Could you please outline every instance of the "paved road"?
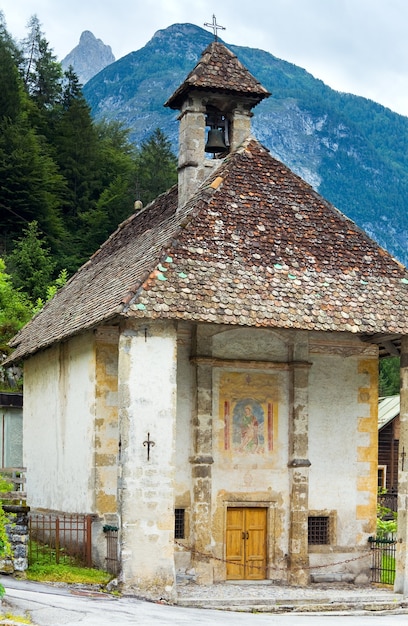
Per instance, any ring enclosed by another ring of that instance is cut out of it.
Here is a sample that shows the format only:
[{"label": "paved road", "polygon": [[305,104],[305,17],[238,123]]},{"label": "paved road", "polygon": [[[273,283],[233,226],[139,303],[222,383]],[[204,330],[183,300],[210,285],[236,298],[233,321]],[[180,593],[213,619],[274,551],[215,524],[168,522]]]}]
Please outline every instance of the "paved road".
[{"label": "paved road", "polygon": [[15,614],[23,615],[28,611],[34,624],[41,626],[123,626],[134,624],[141,626],[199,626],[203,625],[222,626],[386,626],[407,626],[407,614],[379,615],[290,614],[284,615],[239,613],[224,611],[175,607],[140,601],[132,598],[116,598],[99,595],[77,595],[65,589],[52,588],[42,585],[2,577],[0,579],[6,588],[6,600]]}]

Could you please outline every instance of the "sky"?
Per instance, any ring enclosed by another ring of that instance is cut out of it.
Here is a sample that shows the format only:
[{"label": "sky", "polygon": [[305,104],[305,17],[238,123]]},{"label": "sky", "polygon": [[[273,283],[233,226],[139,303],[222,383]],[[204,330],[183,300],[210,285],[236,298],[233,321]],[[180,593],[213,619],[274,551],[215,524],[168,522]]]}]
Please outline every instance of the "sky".
[{"label": "sky", "polygon": [[191,23],[201,27],[212,22],[212,15],[216,15],[217,23],[225,27],[219,34],[225,43],[262,49],[280,58],[302,67],[334,89],[362,96],[380,103],[398,113],[408,116],[408,0],[250,0],[199,0],[0,0],[0,8],[3,12],[9,33],[18,41],[24,37],[28,20],[34,14],[38,17],[45,37],[60,61],[78,44],[82,32],[87,29],[111,48],[116,59],[143,47],[157,31],[176,23]]}]

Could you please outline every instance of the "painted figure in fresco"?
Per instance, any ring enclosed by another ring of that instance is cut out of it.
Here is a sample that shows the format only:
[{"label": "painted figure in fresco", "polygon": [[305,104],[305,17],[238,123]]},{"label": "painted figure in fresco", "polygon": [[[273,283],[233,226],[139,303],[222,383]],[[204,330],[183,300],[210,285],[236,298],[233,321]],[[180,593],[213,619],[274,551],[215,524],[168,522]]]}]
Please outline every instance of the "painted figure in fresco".
[{"label": "painted figure in fresco", "polygon": [[240,452],[260,453],[264,451],[264,442],[263,429],[264,423],[262,407],[256,401],[248,402],[241,402],[237,403],[234,409],[234,419],[235,432],[234,441],[236,449]]}]

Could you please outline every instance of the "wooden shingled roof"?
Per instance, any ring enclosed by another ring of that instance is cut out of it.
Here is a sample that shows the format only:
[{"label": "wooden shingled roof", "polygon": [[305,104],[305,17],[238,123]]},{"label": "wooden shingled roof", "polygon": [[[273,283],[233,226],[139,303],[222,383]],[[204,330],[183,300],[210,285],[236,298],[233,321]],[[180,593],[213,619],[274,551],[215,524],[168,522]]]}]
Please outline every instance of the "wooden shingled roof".
[{"label": "wooden shingled roof", "polygon": [[179,87],[167,101],[164,105],[174,109],[179,109],[187,94],[193,89],[207,91],[246,95],[252,97],[258,102],[271,95],[237,58],[235,54],[219,42],[213,41],[204,51],[198,63]]},{"label": "wooden shingled roof", "polygon": [[185,207],[177,208],[177,187],[173,188],[122,224],[118,229],[27,326],[11,341],[15,351],[10,359],[16,360],[118,316],[154,319],[162,318],[233,325],[329,331],[343,331],[365,335],[385,334],[389,336],[408,334],[408,271],[374,242],[350,220],[322,198],[305,182],[275,158],[254,139],[250,139],[226,158]]}]

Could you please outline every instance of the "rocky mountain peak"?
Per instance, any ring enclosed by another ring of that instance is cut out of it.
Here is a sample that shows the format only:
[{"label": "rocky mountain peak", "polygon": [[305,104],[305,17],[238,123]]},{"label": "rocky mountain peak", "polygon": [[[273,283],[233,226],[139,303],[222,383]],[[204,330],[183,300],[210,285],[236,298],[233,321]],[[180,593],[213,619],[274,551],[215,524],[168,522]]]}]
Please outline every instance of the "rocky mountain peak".
[{"label": "rocky mountain peak", "polygon": [[72,66],[80,81],[83,84],[87,83],[90,79],[107,66],[116,61],[110,46],[103,43],[102,39],[97,39],[91,31],[86,30],[82,32],[79,43],[61,62],[63,69],[65,70]]}]

